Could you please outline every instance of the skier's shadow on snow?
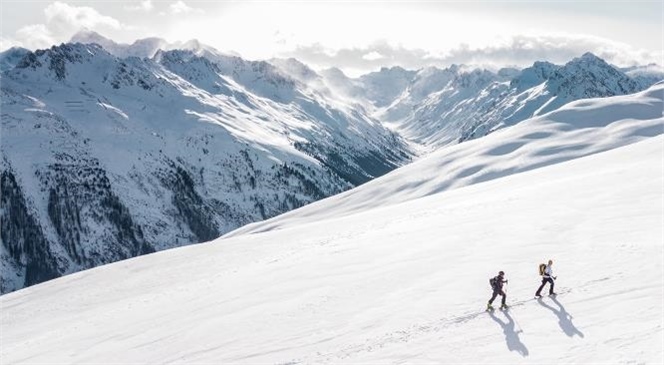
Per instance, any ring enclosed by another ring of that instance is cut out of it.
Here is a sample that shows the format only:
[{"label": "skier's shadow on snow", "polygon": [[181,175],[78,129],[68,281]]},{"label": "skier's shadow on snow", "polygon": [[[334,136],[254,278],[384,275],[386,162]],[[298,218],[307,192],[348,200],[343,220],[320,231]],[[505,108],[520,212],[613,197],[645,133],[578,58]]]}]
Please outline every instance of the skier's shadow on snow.
[{"label": "skier's shadow on snow", "polygon": [[572,319],[573,318],[565,309],[563,305],[559,302],[555,296],[552,296],[551,299],[559,309],[557,309],[545,303],[542,298],[538,298],[538,303],[544,307],[550,310],[557,316],[559,321],[559,325],[565,334],[570,337],[577,335],[582,338],[584,337],[584,334],[573,324]]},{"label": "skier's shadow on snow", "polygon": [[494,312],[490,311],[489,313],[492,319],[501,326],[504,333],[507,346],[510,351],[515,351],[524,357],[528,356],[529,352],[525,345],[521,341],[518,334],[524,332],[521,330],[515,330],[515,323],[513,319],[510,315],[508,311],[504,311],[503,313],[507,319],[507,322],[505,322],[496,316]]}]

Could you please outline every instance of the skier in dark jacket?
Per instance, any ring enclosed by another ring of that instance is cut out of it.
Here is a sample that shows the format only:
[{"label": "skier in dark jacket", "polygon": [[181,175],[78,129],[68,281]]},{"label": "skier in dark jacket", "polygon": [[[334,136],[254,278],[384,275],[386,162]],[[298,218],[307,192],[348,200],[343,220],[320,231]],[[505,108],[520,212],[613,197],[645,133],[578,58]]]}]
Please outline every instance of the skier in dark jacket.
[{"label": "skier in dark jacket", "polygon": [[507,309],[506,300],[506,295],[503,290],[503,284],[509,282],[504,279],[504,272],[500,271],[498,275],[491,280],[493,292],[492,296],[488,302],[487,310],[493,310],[492,304],[495,299],[498,295],[502,295],[501,309]]},{"label": "skier in dark jacket", "polygon": [[557,295],[554,291],[554,281],[557,277],[553,276],[552,266],[553,262],[552,260],[549,260],[547,265],[542,276],[542,282],[535,295],[537,298],[541,297],[541,292],[544,287],[547,283],[550,283],[549,295]]}]

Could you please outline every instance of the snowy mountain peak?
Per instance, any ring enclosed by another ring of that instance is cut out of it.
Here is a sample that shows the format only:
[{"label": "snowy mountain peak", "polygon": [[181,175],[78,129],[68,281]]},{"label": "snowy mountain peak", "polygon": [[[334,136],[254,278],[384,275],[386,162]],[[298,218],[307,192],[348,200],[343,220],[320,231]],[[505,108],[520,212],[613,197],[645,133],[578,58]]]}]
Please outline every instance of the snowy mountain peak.
[{"label": "snowy mountain peak", "polygon": [[110,53],[121,58],[129,57],[150,58],[160,49],[168,48],[168,43],[164,40],[160,38],[154,37],[139,39],[130,44],[126,44],[118,43],[96,32],[88,30],[82,30],[73,35],[69,43],[99,44]]},{"label": "snowy mountain peak", "polygon": [[31,51],[27,49],[20,47],[12,47],[0,53],[0,73],[13,68]]},{"label": "snowy mountain peak", "polygon": [[332,67],[320,71],[320,74],[326,78],[339,81],[347,81],[351,79],[340,69],[336,67]]},{"label": "snowy mountain peak", "polygon": [[181,48],[191,50],[198,50],[203,49],[205,48],[203,44],[197,39],[191,39],[185,42],[184,42]]},{"label": "snowy mountain peak", "polygon": [[228,57],[239,56],[232,52],[222,52],[211,46],[203,43],[196,39],[192,39],[183,43],[177,43],[167,44],[161,48],[170,50],[177,49],[181,49],[193,51],[196,55],[201,56],[224,56]]},{"label": "snowy mountain peak", "polygon": [[403,93],[415,100],[420,100],[432,93],[441,90],[457,77],[459,69],[456,67],[450,67],[445,69],[441,69],[434,67],[427,67],[418,71],[416,75],[413,78],[406,92]]},{"label": "snowy mountain peak", "polygon": [[411,77],[416,74],[417,71],[407,70],[402,67],[398,66],[394,66],[390,67],[382,67],[377,71],[371,72],[360,76],[360,79],[364,79],[368,80],[375,79],[385,79],[390,77],[402,79]]},{"label": "snowy mountain peak", "polygon": [[[622,94],[628,94],[636,92],[640,90],[639,85],[625,74],[602,59],[589,52],[582,56],[574,59],[554,71],[547,84],[547,89],[555,95],[566,96],[574,98],[607,97]],[[546,110],[553,110],[555,107],[550,107]],[[561,105],[555,104],[556,107]]]},{"label": "snowy mountain peak", "polygon": [[543,83],[552,76],[555,71],[561,67],[548,62],[537,61],[531,66],[524,69],[513,78],[510,83],[510,87],[516,88],[518,91],[522,91]]},{"label": "snowy mountain peak", "polygon": [[46,73],[51,75],[58,80],[64,80],[68,75],[68,65],[88,63],[93,60],[101,58],[106,59],[113,59],[112,55],[99,45],[94,43],[89,44],[75,43],[66,43],[58,46],[54,46],[49,49],[35,51],[26,54],[20,62],[16,65],[16,69],[30,69],[34,70],[41,69]]},{"label": "snowy mountain peak", "polygon": [[579,57],[574,58],[558,69],[563,73],[571,73],[580,70],[587,72],[594,73],[598,73],[603,72],[606,70],[614,70],[619,71],[618,69],[606,62],[606,61],[590,52],[586,52],[586,53]]},{"label": "snowy mountain peak", "polygon": [[19,52],[29,52],[29,50],[25,48],[16,46],[13,46],[4,51],[0,52],[0,54],[7,54]]},{"label": "snowy mountain peak", "polygon": [[159,49],[168,49],[172,48],[166,40],[156,37],[150,37],[136,40],[131,44],[118,43],[96,32],[88,30],[81,30],[72,36],[70,43],[99,44],[110,53],[121,58],[129,57],[150,58],[154,56]]},{"label": "snowy mountain peak", "polygon": [[496,80],[496,74],[488,70],[484,69],[475,69],[469,72],[462,72],[458,74],[454,81],[460,88],[483,88],[488,84]]},{"label": "snowy mountain peak", "polygon": [[137,40],[126,48],[123,56],[133,56],[141,58],[148,58],[154,55],[159,49],[163,49],[167,47],[167,43],[164,39],[153,37],[149,37],[151,38],[146,38]]},{"label": "snowy mountain peak", "polygon": [[308,66],[298,60],[294,58],[289,58],[285,59],[281,58],[272,58],[269,62],[279,68],[283,71],[288,75],[298,80],[303,81],[310,81],[316,79],[320,77],[315,71]]},{"label": "snowy mountain peak", "polygon": [[379,107],[386,106],[392,103],[408,86],[417,72],[405,69],[399,66],[395,66],[390,68],[382,67],[379,71],[373,72],[360,76],[359,81],[366,92],[366,98]]},{"label": "snowy mountain peak", "polygon": [[460,67],[462,66],[457,64],[453,64],[449,66],[448,65],[447,69],[452,72],[456,72],[455,73],[460,71],[462,67]]},{"label": "snowy mountain peak", "polygon": [[520,69],[512,67],[505,67],[498,70],[497,73],[500,77],[507,79],[511,79],[515,77],[519,74],[520,70]]},{"label": "snowy mountain peak", "polygon": [[571,62],[574,62],[574,60],[581,60],[587,62],[595,62],[606,63],[603,59],[595,55],[594,53],[590,52],[586,52],[581,56],[577,58],[576,58]]},{"label": "snowy mountain peak", "polygon": [[94,31],[86,29],[83,29],[74,34],[71,38],[69,42],[70,43],[97,44],[101,46],[110,51],[118,46],[118,43],[110,39],[105,37],[98,33]]},{"label": "snowy mountain peak", "polygon": [[67,43],[47,49],[28,53],[13,70],[8,71],[7,77],[16,80],[23,80],[38,84],[45,84],[54,80],[59,84],[66,84],[77,87],[88,87],[94,84],[103,88],[119,89],[123,87],[137,87],[145,91],[150,90],[161,83],[151,69],[150,60],[133,57],[118,58],[97,44]]}]

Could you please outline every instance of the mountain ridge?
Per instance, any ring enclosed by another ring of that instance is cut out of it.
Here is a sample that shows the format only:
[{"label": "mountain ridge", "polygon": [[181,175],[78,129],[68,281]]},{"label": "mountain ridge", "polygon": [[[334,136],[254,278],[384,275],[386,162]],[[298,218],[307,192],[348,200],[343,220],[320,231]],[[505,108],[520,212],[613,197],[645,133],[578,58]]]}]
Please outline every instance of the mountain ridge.
[{"label": "mountain ridge", "polygon": [[15,67],[2,74],[3,169],[2,194],[8,207],[2,211],[2,293],[39,282],[28,278],[48,278],[166,248],[209,240],[250,221],[263,219],[361,184],[408,161],[413,156],[404,141],[365,114],[326,100],[321,94],[284,75],[267,63],[246,62],[230,57],[231,63],[218,64],[189,50],[158,51],[153,59],[136,57],[118,58],[99,45],[75,43],[27,53]]}]

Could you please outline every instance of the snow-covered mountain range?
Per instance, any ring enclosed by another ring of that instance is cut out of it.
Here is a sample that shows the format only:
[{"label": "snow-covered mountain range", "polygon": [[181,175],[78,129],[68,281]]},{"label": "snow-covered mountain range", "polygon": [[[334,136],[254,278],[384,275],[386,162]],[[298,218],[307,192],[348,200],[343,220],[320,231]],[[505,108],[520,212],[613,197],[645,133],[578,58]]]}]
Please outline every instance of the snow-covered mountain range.
[{"label": "snow-covered mountain range", "polygon": [[179,245],[210,240],[244,224],[269,217],[340,192],[381,175],[409,161],[412,154],[406,142],[361,109],[340,102],[286,75],[270,63],[246,61],[232,56],[212,60],[186,50],[159,51],[151,58],[119,58],[96,44],[72,43],[26,54],[13,68],[2,74],[2,293],[67,273]]},{"label": "snow-covered mountain range", "polygon": [[537,62],[532,66],[519,71],[512,69],[502,69],[497,72],[477,69],[468,70],[455,66],[444,69],[428,68],[419,71],[401,95],[387,107],[380,110],[378,118],[389,123],[405,137],[427,146],[438,147],[484,136],[500,128],[552,111],[571,101],[588,98],[630,94],[643,90],[664,77],[663,73],[653,70],[652,77],[636,77],[639,73],[634,70],[632,77],[592,54],[588,53],[561,66],[545,62]]},{"label": "snow-covered mountain range", "polygon": [[[352,190],[233,232],[210,243],[173,249],[77,273],[0,297],[2,324],[0,358],[9,363],[212,363],[254,364],[425,363],[614,363],[627,364],[660,363],[664,360],[662,294],[664,272],[661,264],[664,211],[664,83],[635,94],[577,101],[484,137],[447,147]],[[484,312],[491,291],[487,279],[505,270],[508,311]],[[553,258],[558,297],[532,298],[540,282],[537,264]]]},{"label": "snow-covered mountain range", "polygon": [[[15,47],[0,54],[2,109],[2,195],[0,259],[3,265],[0,292],[4,293],[76,271],[151,252],[212,239],[248,223],[260,221],[363,184],[411,161],[423,152],[479,137],[533,116],[545,114],[573,100],[633,93],[644,89],[664,77],[655,65],[620,70],[589,53],[560,66],[541,61],[524,70],[503,69],[496,72],[459,66],[442,69],[431,67],[415,71],[392,67],[351,79],[335,68],[317,72],[294,58],[252,62],[194,41],[171,44],[157,37],[122,45],[89,31],[76,34],[71,43],[33,52]],[[468,174],[449,184],[459,184]]]}]

